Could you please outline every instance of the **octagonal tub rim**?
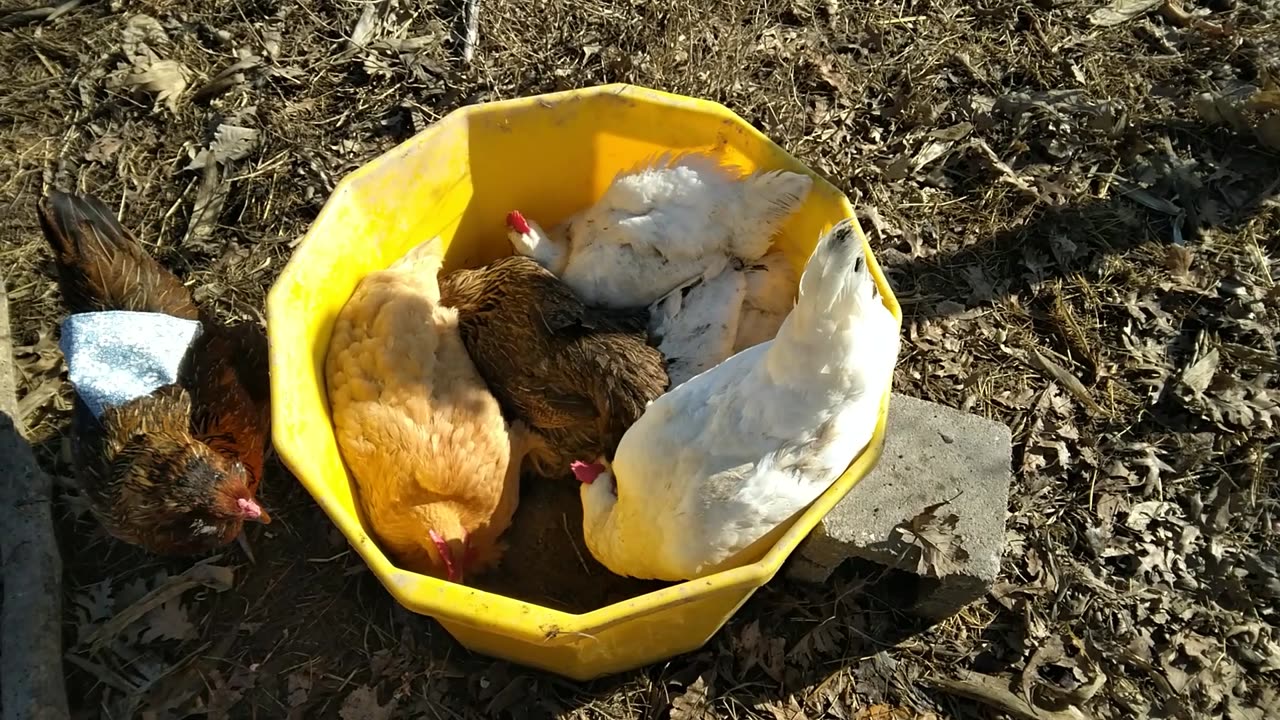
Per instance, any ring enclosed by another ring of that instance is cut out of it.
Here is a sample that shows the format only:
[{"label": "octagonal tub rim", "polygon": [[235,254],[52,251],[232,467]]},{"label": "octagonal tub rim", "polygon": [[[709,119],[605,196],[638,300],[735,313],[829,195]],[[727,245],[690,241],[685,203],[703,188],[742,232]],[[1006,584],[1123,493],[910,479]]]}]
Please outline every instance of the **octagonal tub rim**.
[{"label": "octagonal tub rim", "polygon": [[[875,466],[881,456],[891,386],[885,389],[872,438],[840,477],[807,508],[797,515],[779,539],[755,562],[694,580],[686,581],[583,613],[571,613],[400,569],[389,560],[359,521],[359,510],[349,515],[329,494],[296,469],[307,465],[305,448],[296,447],[285,434],[284,403],[276,402],[276,383],[272,384],[272,433],[276,453],[340,531],[395,600],[409,610],[470,627],[492,631],[526,642],[550,642],[557,637],[588,636],[626,621],[696,601],[705,596],[731,590],[751,592],[769,582],[799,544],[837,503]],[[289,288],[296,284],[297,260],[336,205],[331,201],[347,193],[364,175],[374,171],[379,161],[404,152],[409,143],[419,143],[445,120],[457,121],[480,112],[497,115],[505,109],[524,109],[533,104],[553,104],[603,94],[613,94],[662,105],[689,109],[737,124],[774,155],[773,167],[799,168],[837,196],[842,217],[851,219],[886,307],[901,326],[901,308],[865,236],[847,196],[725,106],[718,103],[629,84],[618,83],[490,102],[458,108],[421,132],[373,158],[339,181],[268,292],[266,310],[269,342],[272,317],[280,317],[287,305]],[[282,375],[285,357],[272,340],[268,345],[273,378]],[[327,388],[320,389],[327,403]]]}]

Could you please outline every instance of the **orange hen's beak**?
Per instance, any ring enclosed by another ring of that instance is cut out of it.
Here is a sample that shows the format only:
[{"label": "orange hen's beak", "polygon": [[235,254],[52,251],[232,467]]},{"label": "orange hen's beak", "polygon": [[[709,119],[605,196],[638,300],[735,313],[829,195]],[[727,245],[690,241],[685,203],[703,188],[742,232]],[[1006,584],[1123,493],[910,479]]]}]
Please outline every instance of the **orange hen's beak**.
[{"label": "orange hen's beak", "polygon": [[433,529],[428,532],[430,538],[437,548],[446,569],[447,578],[449,581],[461,584],[463,580],[463,570],[460,564],[456,563],[451,551],[445,538]]}]

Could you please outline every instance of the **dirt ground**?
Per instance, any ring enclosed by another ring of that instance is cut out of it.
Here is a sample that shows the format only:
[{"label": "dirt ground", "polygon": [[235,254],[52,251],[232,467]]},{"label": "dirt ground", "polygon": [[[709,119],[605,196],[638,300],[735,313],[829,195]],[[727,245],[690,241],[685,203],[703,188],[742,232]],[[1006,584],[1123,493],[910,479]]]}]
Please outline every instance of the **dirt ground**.
[{"label": "dirt ground", "polygon": [[[63,439],[70,407],[56,332],[61,310],[32,205],[49,188],[90,190],[115,207],[157,255],[224,315],[261,319],[264,293],[339,178],[461,105],[618,80],[722,101],[850,195],[905,310],[897,390],[1004,421],[1015,433],[1015,474],[1002,579],[988,596],[955,618],[928,628],[901,614],[894,581],[868,568],[846,567],[824,588],[773,581],[701,652],[584,686],[466,652],[432,621],[400,610],[283,466],[271,465],[263,495],[277,522],[250,531],[254,560],[233,545],[208,563],[233,570],[233,582],[187,590],[94,651],[88,633],[191,562],[161,562],[105,538],[67,492],[57,504],[65,559],[69,688],[80,718],[454,718],[1082,718],[1280,718],[1280,582],[1276,338],[1280,264],[1280,5],[1273,0],[1094,0],[860,1],[842,0],[484,0],[473,63],[460,59],[461,2],[377,0],[86,0],[28,12],[27,0],[0,0],[0,261],[16,326],[23,413],[48,470],[69,476]],[[948,678],[995,689],[980,699],[943,688]]]}]

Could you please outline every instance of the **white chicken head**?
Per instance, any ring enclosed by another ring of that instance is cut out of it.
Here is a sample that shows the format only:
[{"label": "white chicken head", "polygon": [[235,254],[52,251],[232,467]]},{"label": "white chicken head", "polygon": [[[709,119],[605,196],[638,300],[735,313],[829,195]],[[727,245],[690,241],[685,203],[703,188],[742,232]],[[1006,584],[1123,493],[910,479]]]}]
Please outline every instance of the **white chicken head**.
[{"label": "white chicken head", "polygon": [[616,480],[608,463],[603,457],[593,462],[575,462],[570,466],[576,478],[581,482],[580,497],[583,508],[583,523],[584,539],[591,554],[607,566],[618,535],[612,530],[611,518],[618,500]]},{"label": "white chicken head", "polygon": [[528,220],[520,211],[514,210],[507,214],[508,239],[517,253],[535,260],[543,267],[558,276],[564,272],[569,256],[569,244],[564,227],[556,228],[553,236],[542,229],[536,222]]}]

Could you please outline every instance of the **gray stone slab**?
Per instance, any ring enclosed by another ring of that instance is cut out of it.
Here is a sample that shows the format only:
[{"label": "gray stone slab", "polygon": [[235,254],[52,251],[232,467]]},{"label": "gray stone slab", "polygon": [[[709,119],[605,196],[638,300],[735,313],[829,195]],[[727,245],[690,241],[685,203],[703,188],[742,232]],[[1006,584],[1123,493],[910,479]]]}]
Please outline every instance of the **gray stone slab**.
[{"label": "gray stone slab", "polygon": [[858,558],[915,573],[922,551],[898,530],[936,503],[950,502],[936,512],[936,516],[956,515],[952,533],[967,556],[959,558],[942,576],[931,570],[921,577],[920,594],[912,612],[935,620],[949,616],[985,594],[998,575],[1004,544],[1011,470],[1011,433],[1005,425],[942,405],[896,394],[891,399],[883,453],[877,467],[857,484],[800,546],[785,570],[788,578],[821,584],[848,558]]}]

